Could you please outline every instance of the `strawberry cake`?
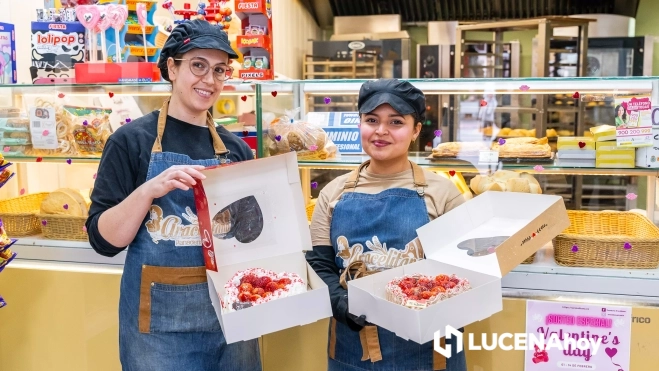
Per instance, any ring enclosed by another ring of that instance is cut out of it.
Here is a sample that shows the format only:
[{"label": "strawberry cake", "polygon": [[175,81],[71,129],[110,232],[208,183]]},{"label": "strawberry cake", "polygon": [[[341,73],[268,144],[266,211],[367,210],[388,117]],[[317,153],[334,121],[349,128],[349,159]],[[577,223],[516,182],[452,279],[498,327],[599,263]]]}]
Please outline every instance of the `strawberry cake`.
[{"label": "strawberry cake", "polygon": [[252,268],[237,272],[225,285],[225,295],[222,301],[222,309],[224,313],[231,312],[267,302],[273,300],[305,292],[308,287],[298,274],[294,273],[283,272],[278,274],[273,271],[259,268]]},{"label": "strawberry cake", "polygon": [[465,278],[459,278],[455,275],[450,276],[441,274],[436,276],[428,276],[416,274],[396,278],[388,283],[386,287],[386,297],[389,301],[414,309],[421,309],[471,289],[470,283]]}]

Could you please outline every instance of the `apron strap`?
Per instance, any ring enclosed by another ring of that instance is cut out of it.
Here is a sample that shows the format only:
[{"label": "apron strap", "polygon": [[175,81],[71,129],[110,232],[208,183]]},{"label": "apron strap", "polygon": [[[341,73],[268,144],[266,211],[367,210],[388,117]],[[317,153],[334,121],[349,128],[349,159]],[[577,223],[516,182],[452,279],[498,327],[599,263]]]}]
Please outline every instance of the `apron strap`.
[{"label": "apron strap", "polygon": [[[158,117],[157,132],[157,137],[152,148],[152,153],[158,153],[162,152],[162,138],[164,133],[169,104],[169,98],[163,104]],[[207,112],[207,118],[206,123],[210,131],[213,141],[214,152],[216,156],[225,155],[229,153],[219,135],[216,130],[214,121],[210,112]]]},{"label": "apron strap", "polygon": [[340,284],[343,288],[347,290],[347,281],[355,279],[377,272],[368,272],[366,265],[363,261],[358,260],[349,264],[344,270],[341,274],[340,279]]},{"label": "apron strap", "polygon": [[[424,196],[425,192],[425,187],[427,187],[427,183],[425,177],[423,173],[423,169],[415,163],[410,161],[411,166],[413,171],[413,181],[419,195],[420,196]],[[370,164],[370,160],[368,160],[363,163],[356,169],[351,172],[344,184],[344,192],[353,192],[357,186],[360,175],[362,170]]]}]

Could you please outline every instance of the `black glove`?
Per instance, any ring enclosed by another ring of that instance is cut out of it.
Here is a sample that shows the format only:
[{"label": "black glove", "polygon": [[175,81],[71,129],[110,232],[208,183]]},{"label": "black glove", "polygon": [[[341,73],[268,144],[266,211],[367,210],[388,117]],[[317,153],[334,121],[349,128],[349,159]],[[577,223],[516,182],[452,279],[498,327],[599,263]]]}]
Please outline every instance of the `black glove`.
[{"label": "black glove", "polygon": [[361,331],[366,324],[366,319],[365,315],[357,316],[350,313],[348,307],[348,297],[349,296],[345,295],[341,297],[340,307],[345,309],[345,313],[346,325],[353,331],[357,332]]}]

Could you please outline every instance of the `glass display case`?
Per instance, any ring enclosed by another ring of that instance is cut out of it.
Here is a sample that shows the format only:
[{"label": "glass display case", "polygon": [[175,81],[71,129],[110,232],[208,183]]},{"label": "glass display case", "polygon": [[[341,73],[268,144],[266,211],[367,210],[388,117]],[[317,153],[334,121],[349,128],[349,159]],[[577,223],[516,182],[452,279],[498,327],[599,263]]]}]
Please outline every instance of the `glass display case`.
[{"label": "glass display case", "polygon": [[[16,148],[4,141],[5,158],[15,165],[16,178],[0,190],[0,201],[4,202],[65,187],[77,189],[88,200],[101,154],[76,149],[75,138],[71,138],[74,149],[63,150],[63,145],[51,150],[37,148],[28,140],[45,134],[34,123],[35,109],[51,107],[54,111],[56,135],[60,124],[80,126],[79,120],[93,122],[94,117],[83,116],[91,109],[108,108],[110,132],[140,116],[160,107],[170,89],[169,84],[140,84],[142,85],[4,86],[0,111],[26,122],[28,133],[25,144]],[[311,156],[298,152],[304,194],[310,211],[320,190],[336,176],[352,170],[367,158],[361,149],[358,126],[359,118],[353,108],[331,103],[356,98],[363,80],[309,80],[305,81],[233,82],[227,85],[220,99],[212,110],[218,125],[225,125],[253,146],[257,157],[277,155],[278,135],[270,124],[284,115],[321,127],[338,151],[325,158]],[[609,106],[617,95],[655,96],[658,92],[657,81],[651,78],[507,78],[503,79],[435,79],[409,80],[430,97],[455,101],[456,105],[440,112],[428,112],[439,117],[440,126],[435,129],[434,147],[452,137],[462,142],[478,141],[489,146],[504,138],[513,138],[486,131],[488,127],[502,129],[501,116],[482,110],[488,108],[495,112],[511,112],[518,116],[529,137],[543,138],[536,129],[549,113],[531,104],[533,99],[559,95],[570,96],[576,110],[583,111],[590,102],[604,102]],[[478,195],[479,191],[472,188],[471,181],[475,176],[486,176],[502,170],[528,174],[536,180],[543,193],[563,196],[569,209],[632,211],[643,214],[656,224],[659,220],[656,210],[656,180],[659,168],[635,167],[620,168],[562,164],[556,158],[557,141],[548,140],[552,155],[542,159],[514,158],[484,164],[473,158],[433,158],[432,151],[410,150],[409,159],[425,168],[439,173],[453,181],[467,199]],[[551,245],[533,256],[529,264],[522,264],[504,279],[505,286],[516,289],[560,290],[565,277],[581,277],[589,285],[575,289],[584,292],[614,293],[616,285],[604,285],[599,281],[625,277],[642,279],[648,294],[657,287],[659,269],[621,269],[561,266],[554,262]],[[125,253],[112,258],[105,258],[95,253],[84,239],[56,240],[38,234],[21,237],[15,248],[19,255],[15,264],[58,263],[64,262],[121,269]],[[520,108],[497,104],[504,95],[523,103]],[[1,119],[4,140],[11,140],[11,129],[6,124],[17,120]],[[80,117],[67,111],[67,107],[87,108]],[[596,124],[606,124],[610,118],[606,118]],[[577,91],[580,98],[572,98]],[[450,114],[455,120],[446,120]]]}]

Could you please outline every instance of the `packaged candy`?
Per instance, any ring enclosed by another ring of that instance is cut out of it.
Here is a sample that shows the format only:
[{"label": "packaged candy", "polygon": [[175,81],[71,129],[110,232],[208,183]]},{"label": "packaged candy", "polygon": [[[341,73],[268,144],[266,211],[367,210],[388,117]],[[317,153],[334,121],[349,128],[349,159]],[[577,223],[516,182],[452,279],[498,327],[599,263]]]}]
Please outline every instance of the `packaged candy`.
[{"label": "packaged candy", "polygon": [[252,66],[252,57],[248,56],[244,56],[243,59],[243,67],[246,69],[250,69]]},{"label": "packaged candy", "polygon": [[255,57],[254,66],[257,69],[267,69],[268,67],[268,58],[266,57]]},{"label": "packaged candy", "polygon": [[[111,133],[110,116],[113,110],[104,108],[92,107],[84,107],[64,106],[64,116],[67,122],[67,137],[72,138],[72,143],[77,151],[84,155],[100,155]],[[60,129],[58,126],[58,139],[60,136]]]},{"label": "packaged candy", "polygon": [[4,300],[2,296],[0,296],[0,308],[1,308],[7,305],[6,301]]},{"label": "packaged candy", "polygon": [[[1,171],[0,176],[0,187],[4,186],[15,174],[14,172],[10,170],[5,168],[5,169]],[[11,165],[11,163],[8,164]]]},{"label": "packaged candy", "polygon": [[269,142],[269,151],[270,155],[275,155],[285,153],[292,151],[296,151],[299,159],[310,160],[318,159],[323,160],[337,156],[338,152],[336,145],[330,140],[326,132],[320,127],[300,121],[296,121],[294,118],[299,112],[299,108],[292,111],[285,110],[286,115],[276,119],[270,123],[268,134]]},{"label": "packaged candy", "polygon": [[11,249],[6,249],[1,252],[0,253],[0,273],[17,255],[16,253],[11,251]]},{"label": "packaged candy", "polygon": [[13,243],[12,242],[12,241],[8,236],[5,229],[4,224],[1,219],[0,222],[0,251],[4,250],[4,248]]}]

